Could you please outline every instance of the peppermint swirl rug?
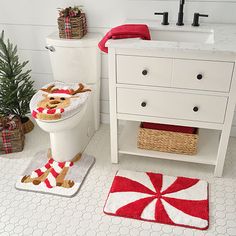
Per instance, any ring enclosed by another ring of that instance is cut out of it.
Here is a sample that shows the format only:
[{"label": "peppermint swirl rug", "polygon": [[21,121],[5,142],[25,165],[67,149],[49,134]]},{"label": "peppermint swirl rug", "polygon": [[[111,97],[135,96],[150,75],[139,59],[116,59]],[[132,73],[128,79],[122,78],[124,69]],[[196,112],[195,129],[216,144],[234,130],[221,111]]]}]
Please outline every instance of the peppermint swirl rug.
[{"label": "peppermint swirl rug", "polygon": [[111,215],[130,218],[147,221],[173,225],[205,230],[209,227],[209,209],[208,186],[208,182],[201,180],[192,178],[167,176],[158,173],[144,172],[136,172],[124,170],[119,170],[116,175],[112,184],[104,209],[104,213]]}]

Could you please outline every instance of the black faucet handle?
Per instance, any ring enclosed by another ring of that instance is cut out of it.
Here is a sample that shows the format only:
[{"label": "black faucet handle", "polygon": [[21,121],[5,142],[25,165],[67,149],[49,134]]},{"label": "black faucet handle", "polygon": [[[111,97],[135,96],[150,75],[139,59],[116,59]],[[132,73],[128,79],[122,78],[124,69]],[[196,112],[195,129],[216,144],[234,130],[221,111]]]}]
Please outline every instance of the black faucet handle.
[{"label": "black faucet handle", "polygon": [[164,25],[169,25],[168,18],[168,12],[155,12],[154,15],[163,15],[163,20],[161,24]]},{"label": "black faucet handle", "polygon": [[209,17],[209,15],[205,14],[199,14],[200,17]]},{"label": "black faucet handle", "polygon": [[196,27],[200,26],[199,21],[199,17],[206,17],[210,16],[206,14],[194,13],[194,16],[192,26]]}]

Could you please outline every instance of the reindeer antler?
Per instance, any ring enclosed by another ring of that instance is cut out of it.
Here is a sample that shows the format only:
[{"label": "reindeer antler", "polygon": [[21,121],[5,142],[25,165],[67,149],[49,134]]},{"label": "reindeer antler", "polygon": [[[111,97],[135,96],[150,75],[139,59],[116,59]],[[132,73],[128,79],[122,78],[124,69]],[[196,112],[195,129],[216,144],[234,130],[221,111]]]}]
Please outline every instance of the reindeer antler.
[{"label": "reindeer antler", "polygon": [[55,87],[55,85],[51,85],[46,88],[42,88],[41,90],[48,93],[51,93],[53,88]]},{"label": "reindeer antler", "polygon": [[80,93],[87,92],[88,91],[92,91],[89,89],[84,89],[84,85],[81,83],[79,83],[79,88],[75,90],[72,89],[71,92],[72,96],[73,95]]}]

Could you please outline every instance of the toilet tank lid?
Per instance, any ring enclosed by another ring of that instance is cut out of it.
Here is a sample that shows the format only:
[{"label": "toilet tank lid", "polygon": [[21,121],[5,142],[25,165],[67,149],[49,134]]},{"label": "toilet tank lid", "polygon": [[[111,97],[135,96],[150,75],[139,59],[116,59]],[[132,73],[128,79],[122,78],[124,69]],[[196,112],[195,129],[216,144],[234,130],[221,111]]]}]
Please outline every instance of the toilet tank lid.
[{"label": "toilet tank lid", "polygon": [[102,37],[102,35],[98,33],[88,33],[81,39],[64,39],[60,38],[58,32],[55,32],[51,34],[46,38],[47,43],[55,46],[62,47],[93,47],[97,46]]}]

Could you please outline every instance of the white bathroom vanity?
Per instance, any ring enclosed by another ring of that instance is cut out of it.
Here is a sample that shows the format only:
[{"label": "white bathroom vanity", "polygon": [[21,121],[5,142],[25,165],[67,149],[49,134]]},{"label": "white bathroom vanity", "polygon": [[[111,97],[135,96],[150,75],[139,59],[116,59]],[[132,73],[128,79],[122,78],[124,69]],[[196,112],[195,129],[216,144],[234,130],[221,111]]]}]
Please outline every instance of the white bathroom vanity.
[{"label": "white bathroom vanity", "polygon": [[[198,27],[192,27],[191,25],[179,26],[172,24],[164,26],[154,21],[132,21],[128,23],[143,23],[148,25],[152,36],[152,40],[131,39],[111,40],[107,43],[109,50],[109,75],[111,142],[111,163],[118,163],[119,154],[127,154],[147,157],[167,159],[211,165],[215,166],[214,176],[222,176],[225,159],[234,113],[236,98],[236,71],[235,67],[236,55],[236,25],[202,25]],[[140,121],[196,127],[199,127],[199,143],[197,155],[190,156],[139,149],[137,145],[137,135]],[[126,120],[125,124],[120,135],[118,132],[118,120]]]}]

